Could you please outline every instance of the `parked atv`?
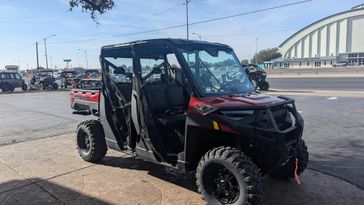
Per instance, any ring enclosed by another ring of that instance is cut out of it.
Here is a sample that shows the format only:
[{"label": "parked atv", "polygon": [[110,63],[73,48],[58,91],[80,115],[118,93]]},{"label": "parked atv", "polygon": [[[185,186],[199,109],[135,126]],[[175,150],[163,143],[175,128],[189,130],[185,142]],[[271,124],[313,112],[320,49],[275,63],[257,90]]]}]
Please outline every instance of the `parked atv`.
[{"label": "parked atv", "polygon": [[78,73],[77,71],[71,70],[64,70],[66,71],[62,71],[60,75],[60,85],[62,88],[66,88],[70,86],[72,86],[74,79]]},{"label": "parked atv", "polygon": [[265,90],[269,90],[269,84],[266,80],[267,75],[264,69],[261,68],[254,64],[250,64],[246,65],[243,65],[243,66],[248,74],[251,81],[255,89]]},{"label": "parked atv", "polygon": [[101,78],[99,70],[95,69],[90,69],[86,70],[83,76],[83,77],[80,82],[82,90],[83,89],[92,89],[101,87]]},{"label": "parked atv", "polygon": [[31,89],[42,90],[58,90],[58,84],[55,82],[56,80],[53,74],[54,71],[50,69],[37,69],[30,79],[30,87]]},{"label": "parked atv", "polygon": [[136,155],[147,160],[170,165],[186,172],[195,171],[198,190],[207,204],[258,204],[262,196],[263,174],[284,180],[298,177],[306,168],[308,161],[307,147],[302,139],[303,127],[303,119],[297,111],[293,99],[286,97],[274,97],[255,92],[255,89],[231,47],[222,44],[175,39],[155,39],[102,47],[100,56],[102,71],[102,90],[71,90],[71,104],[76,109],[86,109],[97,116],[99,120],[89,120],[78,124],[76,141],[79,154],[87,162],[97,162],[103,158],[109,148]]}]

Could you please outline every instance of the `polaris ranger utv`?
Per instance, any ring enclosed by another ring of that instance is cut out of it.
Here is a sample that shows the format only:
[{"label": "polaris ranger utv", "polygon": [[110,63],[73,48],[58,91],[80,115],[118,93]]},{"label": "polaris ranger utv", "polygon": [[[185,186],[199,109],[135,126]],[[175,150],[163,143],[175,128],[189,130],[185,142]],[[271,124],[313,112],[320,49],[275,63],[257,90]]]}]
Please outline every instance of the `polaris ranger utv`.
[{"label": "polaris ranger utv", "polygon": [[80,155],[85,161],[96,162],[102,159],[109,148],[126,152],[148,160],[173,166],[183,171],[196,171],[196,181],[199,192],[208,204],[258,204],[262,194],[262,175],[268,175],[280,179],[288,179],[296,177],[305,170],[308,160],[307,147],[302,139],[303,121],[295,106],[294,100],[286,97],[273,97],[257,93],[231,47],[222,44],[174,39],[154,39],[107,46],[102,47],[100,59],[102,70],[102,89],[98,91],[78,91],[79,95],[71,94],[71,100],[83,99],[95,101],[94,96],[99,92],[98,112],[92,112],[100,118],[83,122],[78,125],[76,144]]}]

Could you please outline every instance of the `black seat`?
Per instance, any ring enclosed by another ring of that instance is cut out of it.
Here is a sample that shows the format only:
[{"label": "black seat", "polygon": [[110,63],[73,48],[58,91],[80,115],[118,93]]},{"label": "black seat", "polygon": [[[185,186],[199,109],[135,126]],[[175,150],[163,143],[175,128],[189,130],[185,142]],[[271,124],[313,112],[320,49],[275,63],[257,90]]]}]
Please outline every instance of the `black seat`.
[{"label": "black seat", "polygon": [[145,92],[147,101],[150,109],[154,117],[160,125],[168,127],[178,127],[184,125],[185,119],[185,111],[187,107],[187,99],[184,91],[182,87],[175,85],[168,85],[161,83],[159,84],[153,84],[145,86]]}]

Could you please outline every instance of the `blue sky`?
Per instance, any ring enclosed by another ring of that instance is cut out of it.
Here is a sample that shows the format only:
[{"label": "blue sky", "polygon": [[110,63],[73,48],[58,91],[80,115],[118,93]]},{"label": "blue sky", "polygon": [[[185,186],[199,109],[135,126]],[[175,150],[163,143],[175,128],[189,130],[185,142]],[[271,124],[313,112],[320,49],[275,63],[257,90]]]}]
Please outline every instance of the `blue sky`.
[{"label": "blue sky", "polygon": [[[39,42],[40,65],[45,66],[43,38],[53,34],[57,35],[48,40],[49,65],[60,68],[64,67],[63,59],[72,59],[72,66],[85,66],[85,59],[84,54],[76,49],[85,49],[88,53],[90,67],[99,68],[98,57],[101,45],[111,44],[141,39],[168,37],[177,38],[185,38],[186,34],[185,28],[181,28],[143,34],[124,36],[119,34],[125,34],[177,25],[185,23],[185,12],[182,0],[116,0],[117,6],[107,14],[99,17],[99,26],[90,19],[89,14],[82,13],[80,9],[68,12],[68,0],[1,0],[0,5],[0,69],[9,64],[20,64],[22,69],[32,68],[36,67],[35,48],[35,42]],[[291,35],[308,24],[325,17],[348,9],[364,2],[359,0],[312,0],[314,1],[298,5],[214,22],[191,26],[189,31],[201,34],[203,40],[226,43],[233,47],[240,59],[250,59],[254,55],[256,47],[256,38],[258,38],[258,50],[270,47],[276,47]],[[298,0],[191,0],[190,9],[190,22],[203,20],[241,13],[293,2]],[[121,36],[113,38],[102,38],[116,35]],[[197,39],[197,35],[191,35],[191,39]]]}]

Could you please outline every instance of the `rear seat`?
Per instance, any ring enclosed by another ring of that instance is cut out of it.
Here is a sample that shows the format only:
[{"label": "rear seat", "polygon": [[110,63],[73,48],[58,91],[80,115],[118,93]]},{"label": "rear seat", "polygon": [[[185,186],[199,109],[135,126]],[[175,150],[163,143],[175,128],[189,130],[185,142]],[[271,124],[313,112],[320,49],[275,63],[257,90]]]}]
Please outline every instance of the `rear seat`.
[{"label": "rear seat", "polygon": [[181,86],[173,85],[169,85],[167,88],[167,85],[162,83],[156,84],[146,85],[144,89],[148,105],[155,118],[161,125],[166,126],[171,126],[175,127],[185,123],[185,113],[180,113],[173,115],[166,115],[166,110],[172,109],[176,107],[180,107],[187,108],[187,102],[184,90]]}]

